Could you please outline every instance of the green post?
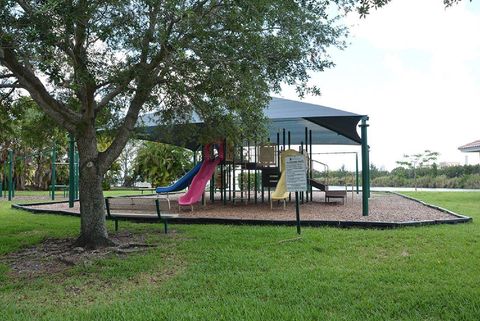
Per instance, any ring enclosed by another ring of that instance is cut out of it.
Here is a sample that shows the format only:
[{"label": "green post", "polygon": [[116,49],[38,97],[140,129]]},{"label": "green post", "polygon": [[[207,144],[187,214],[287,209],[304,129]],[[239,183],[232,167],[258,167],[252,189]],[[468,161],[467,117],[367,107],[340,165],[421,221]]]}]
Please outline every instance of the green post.
[{"label": "green post", "polygon": [[369,199],[371,195],[370,190],[370,186],[371,182],[370,177],[370,162],[369,160],[370,148],[367,144],[367,162],[368,166],[367,171],[367,189],[368,197]]},{"label": "green post", "polygon": [[5,190],[4,197],[7,197],[8,191],[8,174],[7,161],[5,161],[4,164],[4,174],[5,186]]},{"label": "green post", "polygon": [[[3,197],[3,176],[0,180],[0,198]],[[0,173],[1,175],[1,171],[0,169]]]},{"label": "green post", "polygon": [[364,117],[362,120],[360,127],[361,127],[361,137],[362,143],[361,147],[362,151],[362,216],[368,216],[369,210],[368,206],[369,190],[369,163],[368,152],[367,129],[368,125],[366,122],[368,119],[368,117]]},{"label": "green post", "polygon": [[296,209],[296,220],[297,234],[301,235],[301,226],[300,219],[299,202],[299,192],[297,191],[295,191],[295,195]]},{"label": "green post", "polygon": [[356,194],[359,194],[359,175],[358,158],[358,153],[355,153],[355,157],[356,173]]},{"label": "green post", "polygon": [[13,196],[13,150],[9,149],[8,152],[9,167],[8,172],[8,201],[11,201]]},{"label": "green post", "polygon": [[74,207],[75,193],[75,142],[73,134],[69,134],[69,150],[68,154],[69,164],[69,208],[70,208]]},{"label": "green post", "polygon": [[51,160],[52,158],[52,164],[51,183],[51,199],[54,200],[55,200],[55,194],[56,176],[56,146],[54,145],[52,149]]}]

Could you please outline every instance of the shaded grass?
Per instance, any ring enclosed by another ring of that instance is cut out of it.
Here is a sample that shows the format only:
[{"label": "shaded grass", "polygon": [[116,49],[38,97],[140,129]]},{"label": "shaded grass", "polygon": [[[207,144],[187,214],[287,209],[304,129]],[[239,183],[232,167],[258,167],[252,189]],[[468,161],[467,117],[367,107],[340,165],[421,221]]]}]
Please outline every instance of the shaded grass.
[{"label": "shaded grass", "polygon": [[[122,223],[122,230],[150,232],[152,241],[161,242],[161,246],[145,254],[122,258],[113,257],[84,267],[77,267],[62,275],[46,276],[33,280],[15,280],[6,275],[6,267],[0,268],[0,308],[4,320],[294,320],[476,320],[480,314],[480,249],[479,245],[480,193],[409,193],[413,196],[474,218],[474,223],[385,230],[318,228],[304,228],[301,240],[282,241],[296,238],[295,227],[270,227],[198,225],[184,226],[176,225],[177,236],[166,236],[159,233],[161,225]],[[10,226],[0,225],[0,245],[8,237],[16,236],[18,242],[28,237],[23,232],[43,235],[72,236],[78,232],[78,219],[69,217],[34,215],[10,209],[0,204],[0,218],[1,222],[9,222]],[[11,244],[3,249],[3,253],[15,250],[18,246]]]}]

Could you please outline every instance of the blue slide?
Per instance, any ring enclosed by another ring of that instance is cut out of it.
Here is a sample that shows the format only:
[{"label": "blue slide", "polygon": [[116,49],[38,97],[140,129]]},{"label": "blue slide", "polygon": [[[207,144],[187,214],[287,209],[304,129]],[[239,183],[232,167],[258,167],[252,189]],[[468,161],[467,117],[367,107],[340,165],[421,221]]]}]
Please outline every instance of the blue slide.
[{"label": "blue slide", "polygon": [[189,185],[193,179],[200,169],[202,165],[203,162],[199,162],[199,163],[182,177],[174,183],[172,185],[165,187],[157,187],[156,189],[156,193],[166,193],[183,190],[184,189],[189,186]]}]

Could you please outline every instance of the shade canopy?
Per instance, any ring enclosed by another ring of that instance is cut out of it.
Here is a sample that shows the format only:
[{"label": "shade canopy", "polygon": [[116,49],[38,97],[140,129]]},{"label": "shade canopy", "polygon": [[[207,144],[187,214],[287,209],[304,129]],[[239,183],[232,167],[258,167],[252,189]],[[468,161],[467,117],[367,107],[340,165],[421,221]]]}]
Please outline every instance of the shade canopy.
[{"label": "shade canopy", "polygon": [[[279,98],[272,98],[269,104],[264,110],[264,114],[269,121],[267,125],[269,138],[273,142],[277,142],[277,133],[282,141],[284,128],[287,136],[290,131],[290,140],[292,145],[298,145],[305,142],[305,129],[312,132],[312,145],[357,145],[362,143],[357,131],[358,122],[365,116],[333,108],[307,103]],[[165,126],[158,115],[151,113],[142,116],[136,131],[138,138],[172,144],[194,149],[199,145],[199,137],[184,135],[190,132],[189,126],[203,127],[203,121],[194,113],[188,125],[184,124]]]},{"label": "shade canopy", "polygon": [[476,140],[476,141],[469,143],[465,145],[459,147],[458,149],[463,152],[480,152],[480,140]]}]

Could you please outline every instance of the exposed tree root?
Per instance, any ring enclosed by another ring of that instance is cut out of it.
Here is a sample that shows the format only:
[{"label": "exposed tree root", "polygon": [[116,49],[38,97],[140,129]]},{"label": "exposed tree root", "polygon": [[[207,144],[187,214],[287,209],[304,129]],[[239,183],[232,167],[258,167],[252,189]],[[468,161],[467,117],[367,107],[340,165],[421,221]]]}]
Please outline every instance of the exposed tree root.
[{"label": "exposed tree root", "polygon": [[109,247],[113,247],[119,245],[116,243],[112,240],[106,237],[98,237],[93,239],[91,238],[87,238],[82,235],[80,235],[80,237],[74,242],[73,247],[81,247],[89,250],[102,248]]}]

